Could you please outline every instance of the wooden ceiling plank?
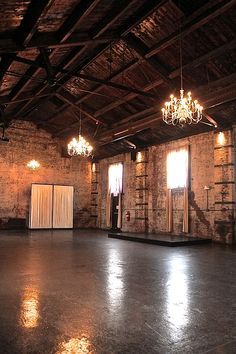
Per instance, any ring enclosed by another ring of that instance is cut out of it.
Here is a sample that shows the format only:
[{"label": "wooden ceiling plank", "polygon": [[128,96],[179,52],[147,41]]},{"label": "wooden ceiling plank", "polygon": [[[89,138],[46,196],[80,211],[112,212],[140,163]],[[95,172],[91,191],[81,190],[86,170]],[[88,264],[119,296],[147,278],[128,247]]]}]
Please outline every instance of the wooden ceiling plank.
[{"label": "wooden ceiling plank", "polygon": [[57,33],[57,37],[61,43],[68,39],[75,30],[84,19],[93,11],[100,1],[101,0],[81,0],[74,9],[70,16],[67,18]]},{"label": "wooden ceiling plank", "polygon": [[[192,68],[196,67],[207,62],[211,59],[220,55],[228,50],[232,49],[236,47],[236,40],[232,40],[232,41],[222,45],[215,49],[203,55],[192,61],[191,61],[183,66],[183,69]],[[105,106],[99,110],[97,110],[94,114],[95,117],[98,117],[123,104],[138,96],[135,94],[128,94],[119,100],[117,100]],[[153,85],[149,84],[142,89],[144,91],[148,91],[155,87],[160,86],[163,82],[162,78],[153,82]],[[173,70],[169,75],[169,78],[173,79],[174,78],[180,75],[180,68]]]},{"label": "wooden ceiling plank", "polygon": [[138,56],[140,58],[146,61],[158,74],[163,80],[165,82],[169,85],[168,86],[172,88],[172,84],[170,79],[169,78],[169,74],[165,67],[161,64],[160,64],[156,58],[146,58],[145,56],[149,49],[142,41],[133,34],[131,32],[124,37],[123,36],[123,40],[127,43],[129,47],[133,48]]},{"label": "wooden ceiling plank", "polygon": [[0,54],[16,53],[25,51],[26,49],[31,50],[31,49],[46,48],[56,49],[65,48],[70,48],[87,45],[108,43],[112,41],[116,41],[120,39],[120,37],[114,33],[108,33],[100,37],[92,39],[87,33],[82,32],[78,32],[71,35],[70,38],[63,42],[60,42],[57,38],[55,32],[46,32],[42,33],[37,33],[28,45],[24,46],[20,44],[13,42],[11,38],[3,39],[0,38]]},{"label": "wooden ceiling plank", "polygon": [[114,8],[112,12],[111,10],[105,17],[91,34],[92,38],[96,38],[100,36],[104,33],[109,29],[110,29],[112,25],[118,21],[130,7],[134,7],[134,5],[136,2],[136,0],[131,0],[128,4],[127,0],[120,0]]},{"label": "wooden ceiling plank", "polygon": [[35,33],[41,16],[43,16],[47,12],[54,2],[56,0],[31,0],[26,13],[22,20],[20,25],[16,32],[15,39],[16,41],[24,46],[28,46],[27,45]]},{"label": "wooden ceiling plank", "polygon": [[[194,13],[191,17],[191,21],[187,18],[182,27],[181,34],[182,38],[204,25],[231,8],[235,4],[235,0],[228,0],[218,1],[216,0],[211,2],[213,7],[207,8],[207,11],[203,7],[201,12],[197,11],[197,15],[195,18]],[[152,57],[176,42],[179,38],[180,32],[177,30],[166,38],[165,38],[151,48],[145,56],[148,58]]]},{"label": "wooden ceiling plank", "polygon": [[110,81],[97,78],[94,77],[90,75],[87,75],[78,73],[78,74],[74,75],[85,80],[87,80],[101,84],[118,89],[119,90],[127,91],[129,92],[136,93],[139,95],[151,98],[156,99],[156,96],[138,89],[123,85]]},{"label": "wooden ceiling plank", "polygon": [[[125,26],[123,26],[121,31],[118,31],[122,34],[125,34],[130,30],[137,24],[143,20],[150,12],[155,10],[158,7],[162,5],[167,1],[158,1],[158,4],[157,2],[152,0],[148,0],[143,6],[142,8],[135,12],[131,20],[126,22]],[[102,47],[96,51],[94,55],[89,56],[87,60],[85,60],[81,66],[81,62],[78,68],[77,67],[76,71],[80,71],[88,65],[98,57],[98,55],[101,55],[105,49],[109,48],[107,46],[104,50],[104,46],[100,46]],[[20,114],[24,108],[24,105],[18,113],[19,114]],[[68,77],[67,80],[63,80],[61,83],[63,84],[67,81],[68,81]],[[27,101],[27,107],[30,103],[30,101]],[[95,36],[97,32],[95,29]]]},{"label": "wooden ceiling plank", "polygon": [[107,124],[103,121],[95,118],[91,113],[86,111],[86,110],[82,108],[77,106],[72,100],[70,97],[70,99],[67,97],[66,96],[68,96],[68,94],[65,96],[66,93],[63,96],[62,93],[57,93],[56,95],[62,100],[65,102],[66,102],[71,106],[77,110],[81,110],[81,112],[82,112],[86,115],[97,124],[98,123],[103,124],[101,125],[107,126]]},{"label": "wooden ceiling plank", "polygon": [[[194,91],[198,97],[198,93],[204,94],[204,102],[200,103],[204,104],[204,110],[210,108],[218,103],[222,104],[229,99],[236,99],[235,80],[235,74],[227,75],[227,80],[225,78],[213,81],[207,85],[199,87]],[[138,126],[140,122],[144,123],[146,122],[146,118],[149,123],[148,117],[150,116],[153,120],[153,115],[157,117],[156,119],[160,119],[161,116],[158,111],[156,107],[152,107],[144,110],[133,115],[128,116],[119,121],[119,126],[115,127],[111,127],[111,129],[106,132],[101,134],[100,137],[101,139],[112,133],[115,133],[127,129],[127,124],[130,125],[130,121],[138,117],[147,115],[147,117],[141,119],[135,122],[132,122],[132,126]],[[224,87],[219,89],[216,96],[214,89],[216,86],[221,87],[225,84],[226,80],[229,84]],[[147,124],[146,128],[150,127]],[[232,85],[232,90],[230,89]]]}]

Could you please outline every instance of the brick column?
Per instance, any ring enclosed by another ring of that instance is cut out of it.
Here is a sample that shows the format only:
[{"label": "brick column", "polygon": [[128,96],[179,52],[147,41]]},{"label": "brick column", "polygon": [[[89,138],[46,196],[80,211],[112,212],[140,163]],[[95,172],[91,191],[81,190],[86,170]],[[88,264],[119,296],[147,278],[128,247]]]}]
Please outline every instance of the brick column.
[{"label": "brick column", "polygon": [[97,163],[92,163],[92,167],[91,186],[91,204],[90,202],[91,210],[91,216],[90,214],[91,220],[91,227],[95,227],[94,228],[98,227],[98,180],[99,168],[99,164]]},{"label": "brick column", "polygon": [[135,172],[135,225],[136,223],[135,232],[148,232],[148,185],[147,180],[148,176],[147,172],[148,156],[148,150],[143,151],[139,152],[138,151],[137,156]]},{"label": "brick column", "polygon": [[234,238],[235,216],[235,162],[233,131],[228,130],[214,135],[214,172],[215,194],[215,218],[214,223],[215,227],[214,240],[225,243],[230,244],[233,242]]}]

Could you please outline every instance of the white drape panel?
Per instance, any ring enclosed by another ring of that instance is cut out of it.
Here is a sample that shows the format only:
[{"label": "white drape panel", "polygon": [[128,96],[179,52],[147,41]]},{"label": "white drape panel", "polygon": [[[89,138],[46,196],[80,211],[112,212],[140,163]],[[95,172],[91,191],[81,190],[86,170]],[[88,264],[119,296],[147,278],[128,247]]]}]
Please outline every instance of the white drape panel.
[{"label": "white drape panel", "polygon": [[73,228],[73,186],[63,186],[56,185],[54,186],[53,203],[53,228]]},{"label": "white drape panel", "polygon": [[119,205],[118,216],[117,227],[120,228],[121,226],[122,215],[121,196],[122,191],[123,187],[123,164],[121,163],[117,163],[115,164],[111,164],[108,169],[108,187],[106,205],[106,225],[108,228],[111,227],[111,193],[115,196],[119,195]]},{"label": "white drape panel", "polygon": [[186,146],[176,150],[171,151],[167,156],[167,227],[169,232],[171,232],[173,228],[173,222],[172,199],[172,189],[179,188],[183,188],[183,232],[189,232],[188,211],[188,185],[189,163],[189,148],[190,147]]},{"label": "white drape panel", "polygon": [[183,188],[187,186],[188,172],[188,149],[186,148],[180,148],[182,149],[172,151],[168,154],[167,159],[167,188],[170,189],[179,188]]},{"label": "white drape panel", "polygon": [[118,164],[113,164],[109,166],[108,175],[108,187],[109,193],[114,195],[115,196],[122,192],[123,176],[123,164],[121,163],[116,163]]},{"label": "white drape panel", "polygon": [[31,191],[31,199],[30,222],[30,228],[34,229],[43,228],[52,228],[52,191],[53,187],[52,185],[48,185],[32,184]]}]

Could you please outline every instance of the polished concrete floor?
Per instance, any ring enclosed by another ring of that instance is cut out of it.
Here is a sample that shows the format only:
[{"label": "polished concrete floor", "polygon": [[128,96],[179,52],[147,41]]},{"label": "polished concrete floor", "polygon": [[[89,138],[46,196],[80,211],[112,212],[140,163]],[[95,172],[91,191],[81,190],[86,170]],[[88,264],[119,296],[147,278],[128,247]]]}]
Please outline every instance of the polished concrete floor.
[{"label": "polished concrete floor", "polygon": [[1,231],[0,236],[0,353],[7,354],[49,353],[64,354],[129,354],[176,353],[217,354],[236,353],[236,250],[218,245],[206,245],[176,248],[162,247],[107,238],[107,233],[99,231],[80,231],[8,232]]}]

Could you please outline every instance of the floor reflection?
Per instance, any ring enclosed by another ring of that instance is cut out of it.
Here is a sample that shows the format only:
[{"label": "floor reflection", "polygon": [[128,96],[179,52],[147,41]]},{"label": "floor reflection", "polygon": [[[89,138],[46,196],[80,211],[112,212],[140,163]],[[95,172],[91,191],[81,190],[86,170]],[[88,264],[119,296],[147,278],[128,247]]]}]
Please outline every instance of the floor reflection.
[{"label": "floor reflection", "polygon": [[93,354],[96,352],[95,351],[91,343],[87,337],[83,337],[81,338],[72,338],[68,341],[63,342],[60,346],[60,349],[55,353],[58,354]]},{"label": "floor reflection", "polygon": [[20,324],[22,327],[29,328],[33,328],[37,326],[38,325],[39,317],[39,293],[37,288],[28,286],[30,287],[25,288],[23,295],[21,307],[20,320]]},{"label": "floor reflection", "polygon": [[110,302],[111,305],[115,306],[119,304],[123,296],[124,287],[123,278],[123,270],[119,253],[115,250],[111,249],[109,253],[108,264],[108,275],[107,282],[108,294]]},{"label": "floor reflection", "polygon": [[185,267],[186,265],[184,260],[180,258],[175,258],[170,261],[170,274],[167,283],[167,307],[168,319],[170,322],[172,330],[171,332],[171,336],[174,340],[177,336],[178,337],[182,336],[184,328],[189,322],[189,311],[188,296],[189,298],[188,289],[188,285],[187,278],[185,272]]}]

